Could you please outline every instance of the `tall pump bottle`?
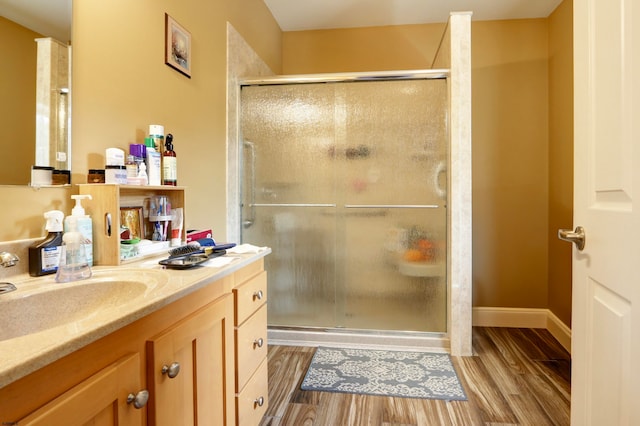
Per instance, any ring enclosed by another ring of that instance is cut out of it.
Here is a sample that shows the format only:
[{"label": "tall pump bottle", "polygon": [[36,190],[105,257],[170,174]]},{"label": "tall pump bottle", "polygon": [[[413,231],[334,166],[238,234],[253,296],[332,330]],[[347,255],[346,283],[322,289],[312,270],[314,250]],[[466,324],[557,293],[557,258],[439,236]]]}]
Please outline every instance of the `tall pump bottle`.
[{"label": "tall pump bottle", "polygon": [[93,243],[92,220],[90,216],[85,214],[85,210],[82,204],[82,199],[92,199],[91,195],[85,194],[81,195],[73,195],[70,197],[76,201],[75,207],[73,207],[71,216],[67,216],[64,221],[64,233],[69,232],[71,228],[71,220],[75,221],[76,231],[82,235],[82,243],[84,247],[84,252],[87,258],[87,262],[89,266],[93,266]]},{"label": "tall pump bottle", "polygon": [[63,240],[63,226],[64,212],[56,210],[52,210],[44,213],[44,217],[46,220],[46,229],[48,232],[47,236],[41,241],[29,247],[29,274],[32,276],[41,276],[56,273],[58,268]]},{"label": "tall pump bottle", "polygon": [[80,218],[76,216],[70,216],[68,223],[68,231],[65,232],[62,238],[63,242],[61,247],[60,262],[55,277],[55,281],[59,283],[63,283],[85,279],[92,276],[91,268],[87,261],[87,256],[85,250],[85,239],[77,226]]},{"label": "tall pump bottle", "polygon": [[170,133],[166,135],[165,144],[165,149],[163,153],[162,163],[163,177],[163,185],[168,185],[177,186],[177,157],[175,152],[173,149],[173,135]]}]

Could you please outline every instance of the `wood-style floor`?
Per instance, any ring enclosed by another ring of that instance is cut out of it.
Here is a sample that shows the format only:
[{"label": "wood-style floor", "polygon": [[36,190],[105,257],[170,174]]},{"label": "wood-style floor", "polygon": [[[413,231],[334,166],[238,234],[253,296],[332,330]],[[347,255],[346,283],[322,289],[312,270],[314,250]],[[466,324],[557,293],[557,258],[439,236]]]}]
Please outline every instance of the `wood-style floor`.
[{"label": "wood-style floor", "polygon": [[570,354],[544,329],[531,329],[475,327],[473,331],[473,346],[475,355],[471,357],[451,357],[469,401],[451,401],[372,396],[299,390],[315,349],[310,347],[270,346],[268,354],[269,384],[269,408],[260,426],[321,426],[460,425],[537,425],[570,425]]}]

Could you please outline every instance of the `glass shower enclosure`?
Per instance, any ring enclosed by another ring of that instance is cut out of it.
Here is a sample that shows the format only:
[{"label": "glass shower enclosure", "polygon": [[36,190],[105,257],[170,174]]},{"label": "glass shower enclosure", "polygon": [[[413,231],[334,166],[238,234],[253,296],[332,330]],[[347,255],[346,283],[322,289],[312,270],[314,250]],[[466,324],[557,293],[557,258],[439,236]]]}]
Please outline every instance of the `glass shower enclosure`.
[{"label": "glass shower enclosure", "polygon": [[387,79],[355,76],[341,79],[293,79],[242,83],[240,99],[241,186],[241,240],[257,245],[271,246],[273,252],[264,259],[269,276],[268,327],[359,330],[364,332],[399,331],[445,333],[447,329],[447,226],[448,88],[446,76],[440,73],[416,74]]}]

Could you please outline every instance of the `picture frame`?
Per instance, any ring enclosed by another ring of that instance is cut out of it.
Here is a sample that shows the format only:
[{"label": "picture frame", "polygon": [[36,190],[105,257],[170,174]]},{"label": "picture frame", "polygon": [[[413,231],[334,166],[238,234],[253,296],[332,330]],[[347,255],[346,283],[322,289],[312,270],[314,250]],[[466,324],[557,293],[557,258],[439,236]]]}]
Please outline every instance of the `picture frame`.
[{"label": "picture frame", "polygon": [[[120,228],[121,242],[137,242],[145,238],[145,233],[143,211],[143,206],[136,206],[134,207],[120,207]],[[124,237],[122,232],[126,229],[130,230]]]},{"label": "picture frame", "polygon": [[189,78],[191,78],[192,53],[191,48],[191,33],[165,12],[165,63]]}]

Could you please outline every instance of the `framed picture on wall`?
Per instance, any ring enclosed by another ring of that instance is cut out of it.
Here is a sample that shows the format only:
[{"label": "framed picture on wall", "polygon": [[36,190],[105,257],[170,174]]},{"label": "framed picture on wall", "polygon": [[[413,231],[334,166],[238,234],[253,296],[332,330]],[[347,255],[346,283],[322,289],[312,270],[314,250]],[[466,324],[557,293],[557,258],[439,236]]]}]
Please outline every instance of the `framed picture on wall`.
[{"label": "framed picture on wall", "polygon": [[169,15],[165,13],[165,63],[175,69],[189,78],[191,78],[191,66],[192,62],[191,41],[191,34]]}]

